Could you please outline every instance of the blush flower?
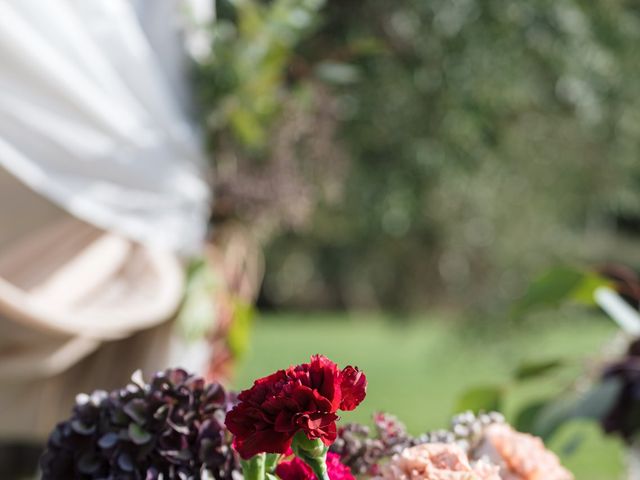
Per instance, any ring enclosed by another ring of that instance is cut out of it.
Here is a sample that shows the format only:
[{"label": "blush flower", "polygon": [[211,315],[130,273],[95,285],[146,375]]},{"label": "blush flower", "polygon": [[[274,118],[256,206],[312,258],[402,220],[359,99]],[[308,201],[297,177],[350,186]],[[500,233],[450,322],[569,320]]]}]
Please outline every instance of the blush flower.
[{"label": "blush flower", "polygon": [[389,463],[381,468],[381,476],[375,480],[501,480],[498,471],[498,467],[493,466],[486,462],[482,461],[475,465],[470,464],[466,454],[458,445],[451,443],[433,443],[424,444],[405,449],[399,454],[394,455]]},{"label": "blush flower", "polygon": [[227,427],[234,435],[234,446],[242,458],[248,459],[261,452],[285,454],[291,446],[292,440],[297,432],[302,431],[309,440],[321,440],[324,445],[330,445],[336,438],[337,410],[349,411],[354,409],[366,397],[366,376],[356,368],[350,366],[341,371],[337,365],[322,355],[314,355],[310,362],[276,372],[266,377],[256,380],[251,388],[240,393],[238,397],[239,403],[228,413],[225,422]]},{"label": "blush flower", "polygon": [[[281,462],[276,468],[275,472],[281,480],[316,480],[316,476],[310,466],[296,456],[292,460]],[[339,455],[334,453],[328,453],[327,458],[327,465],[328,475],[330,480],[356,480],[348,466],[341,463]]]},{"label": "blush flower", "polygon": [[541,439],[537,437],[515,431],[508,424],[495,424],[488,427],[484,434],[484,441],[476,453],[478,455],[486,455],[495,464],[501,467],[500,473],[503,480],[574,480],[573,475],[561,465],[557,456],[553,453],[546,449]]}]

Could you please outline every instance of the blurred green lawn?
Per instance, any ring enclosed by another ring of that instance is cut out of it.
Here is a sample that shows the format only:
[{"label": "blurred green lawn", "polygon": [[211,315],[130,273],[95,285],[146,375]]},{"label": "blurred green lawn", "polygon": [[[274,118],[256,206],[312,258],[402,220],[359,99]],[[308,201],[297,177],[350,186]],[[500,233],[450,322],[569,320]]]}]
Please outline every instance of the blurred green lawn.
[{"label": "blurred green lawn", "polygon": [[[369,421],[371,413],[381,410],[392,412],[400,417],[414,433],[445,426],[454,410],[456,398],[467,388],[474,385],[501,384],[507,380],[517,364],[522,361],[562,358],[579,360],[574,368],[565,369],[552,378],[536,381],[513,392],[506,407],[507,416],[523,404],[563,388],[581,371],[582,360],[594,355],[615,332],[615,326],[600,317],[570,318],[561,317],[509,328],[489,329],[446,320],[442,315],[402,322],[367,314],[287,314],[283,315],[264,315],[257,319],[252,337],[250,350],[238,367],[235,388],[246,388],[254,379],[291,364],[305,361],[312,353],[323,353],[341,365],[354,364],[365,371],[369,380],[368,397],[357,411],[344,415],[343,420]],[[622,450],[616,441],[602,437],[595,426],[575,423],[564,428],[552,442],[552,448],[561,454],[563,463],[575,473],[577,480],[613,480],[620,477],[623,463]],[[572,454],[564,453],[579,433],[586,433],[586,440]]]}]

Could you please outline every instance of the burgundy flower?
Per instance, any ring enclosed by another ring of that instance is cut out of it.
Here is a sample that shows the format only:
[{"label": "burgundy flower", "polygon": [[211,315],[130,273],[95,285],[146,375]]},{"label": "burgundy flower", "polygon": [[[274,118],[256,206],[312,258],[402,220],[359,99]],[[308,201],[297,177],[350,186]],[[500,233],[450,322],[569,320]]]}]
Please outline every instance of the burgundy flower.
[{"label": "burgundy flower", "polygon": [[[316,480],[316,477],[311,468],[303,461],[297,457],[287,461],[281,462],[276,468],[276,473],[281,480]],[[341,463],[339,454],[329,452],[327,456],[327,469],[330,480],[356,480],[348,466]]]},{"label": "burgundy flower", "polygon": [[278,371],[266,377],[256,380],[251,388],[240,393],[238,397],[239,403],[227,414],[226,425],[234,435],[234,446],[241,456],[246,459],[263,452],[284,454],[290,447],[294,435],[299,431],[303,431],[309,439],[321,439],[325,445],[330,445],[336,439],[336,430],[337,410],[352,410],[364,399],[366,392],[366,376],[356,368],[350,366],[340,371],[335,363],[321,355],[314,355],[310,362],[283,370]]}]

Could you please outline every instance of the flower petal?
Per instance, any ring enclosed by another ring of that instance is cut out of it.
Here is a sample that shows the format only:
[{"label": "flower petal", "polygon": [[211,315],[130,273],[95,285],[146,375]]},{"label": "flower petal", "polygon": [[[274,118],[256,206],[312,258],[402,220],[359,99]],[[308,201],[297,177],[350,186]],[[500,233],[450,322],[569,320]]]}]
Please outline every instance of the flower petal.
[{"label": "flower petal", "polygon": [[366,395],[367,380],[365,374],[356,368],[348,365],[340,374],[341,398],[340,410],[347,411],[353,410],[362,402]]}]

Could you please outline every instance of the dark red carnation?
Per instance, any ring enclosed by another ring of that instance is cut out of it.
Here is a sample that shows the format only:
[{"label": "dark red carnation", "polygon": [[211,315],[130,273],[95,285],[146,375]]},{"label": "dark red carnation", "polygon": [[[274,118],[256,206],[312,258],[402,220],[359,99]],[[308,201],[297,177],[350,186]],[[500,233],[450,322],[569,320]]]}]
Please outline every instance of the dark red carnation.
[{"label": "dark red carnation", "polygon": [[[303,461],[297,457],[287,461],[281,462],[276,468],[276,473],[281,480],[316,480],[316,477],[311,468]],[[339,454],[329,452],[327,456],[327,469],[330,480],[355,480],[355,479],[349,467],[341,463]]]},{"label": "dark red carnation", "polygon": [[241,456],[246,459],[263,452],[284,454],[289,448],[296,432],[302,430],[309,439],[321,439],[325,445],[330,445],[336,439],[336,430],[337,410],[352,410],[364,399],[366,392],[366,376],[356,368],[350,366],[340,371],[335,363],[321,355],[314,355],[310,362],[278,371],[273,374],[255,381],[251,388],[240,393],[238,397],[239,403],[227,414],[226,421],[227,428],[234,434],[234,446]]}]

